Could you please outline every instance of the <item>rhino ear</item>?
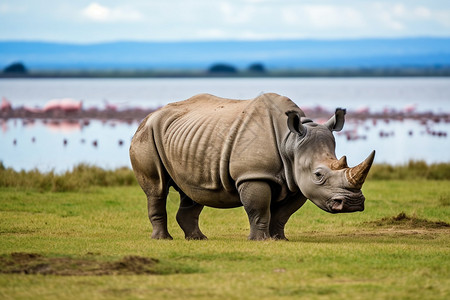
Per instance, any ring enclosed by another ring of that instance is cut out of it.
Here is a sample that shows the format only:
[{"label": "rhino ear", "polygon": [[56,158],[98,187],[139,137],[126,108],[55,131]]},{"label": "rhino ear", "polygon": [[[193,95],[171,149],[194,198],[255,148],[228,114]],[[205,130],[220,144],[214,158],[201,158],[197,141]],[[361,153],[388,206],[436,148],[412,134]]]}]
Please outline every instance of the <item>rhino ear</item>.
[{"label": "rhino ear", "polygon": [[290,131],[297,134],[301,137],[304,137],[306,134],[306,128],[301,122],[301,118],[297,111],[289,111],[285,113],[288,117],[287,124]]},{"label": "rhino ear", "polygon": [[330,131],[341,131],[343,128],[345,122],[345,118],[346,110],[347,109],[337,108],[335,112],[335,115],[328,120],[324,125],[330,129]]}]

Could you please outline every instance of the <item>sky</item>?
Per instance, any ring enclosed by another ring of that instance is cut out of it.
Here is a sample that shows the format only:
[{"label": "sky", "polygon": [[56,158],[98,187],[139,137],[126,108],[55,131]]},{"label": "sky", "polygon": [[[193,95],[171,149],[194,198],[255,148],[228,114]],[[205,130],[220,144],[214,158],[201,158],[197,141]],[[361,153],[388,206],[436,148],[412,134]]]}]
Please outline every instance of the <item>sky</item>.
[{"label": "sky", "polygon": [[291,39],[339,39],[413,37],[419,36],[450,37],[450,0],[380,0],[376,1],[362,0],[309,1],[297,0],[191,0],[126,0],[119,1],[93,0],[0,0],[0,40],[24,40],[81,43],[94,43],[110,41],[197,41],[220,40],[268,40]]}]

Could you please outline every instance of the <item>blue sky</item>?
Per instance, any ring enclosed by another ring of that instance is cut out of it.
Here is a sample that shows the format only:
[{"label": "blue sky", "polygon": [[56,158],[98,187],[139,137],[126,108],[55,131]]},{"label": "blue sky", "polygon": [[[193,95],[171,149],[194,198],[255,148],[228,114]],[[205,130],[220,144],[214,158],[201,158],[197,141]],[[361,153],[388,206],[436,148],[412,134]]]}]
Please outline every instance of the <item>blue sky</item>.
[{"label": "blue sky", "polygon": [[70,1],[54,0],[0,0],[0,40],[37,40],[63,42],[88,43],[129,40],[136,41],[258,40],[277,39],[299,39],[304,38],[325,39],[428,36],[450,37],[450,0],[422,0],[384,1],[353,0],[327,1],[278,0],[225,0],[221,1],[203,0],[184,1],[180,0],[136,0],[108,1],[74,0]]}]

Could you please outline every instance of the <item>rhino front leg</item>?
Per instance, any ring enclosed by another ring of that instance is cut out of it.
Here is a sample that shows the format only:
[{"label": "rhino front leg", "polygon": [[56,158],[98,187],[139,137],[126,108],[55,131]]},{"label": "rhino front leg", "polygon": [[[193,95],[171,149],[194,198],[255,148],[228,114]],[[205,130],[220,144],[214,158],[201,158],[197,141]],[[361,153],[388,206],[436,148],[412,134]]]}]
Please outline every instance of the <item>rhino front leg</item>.
[{"label": "rhino front leg", "polygon": [[239,192],[241,201],[248,216],[250,225],[250,234],[248,239],[253,240],[262,240],[270,238],[269,232],[270,218],[270,212],[271,190],[270,186],[268,183],[261,181],[250,181],[242,183],[239,187]]},{"label": "rhino front leg", "polygon": [[274,204],[271,209],[270,235],[274,239],[283,240],[287,240],[284,231],[285,225],[292,214],[298,210],[307,200],[303,195],[299,193],[289,197],[281,202]]},{"label": "rhino front leg", "polygon": [[176,220],[184,232],[185,234],[185,238],[189,240],[191,239],[196,240],[204,240],[208,238],[200,231],[198,223],[199,216],[204,206],[197,203],[192,200],[186,195],[180,191],[180,206],[176,216]]}]

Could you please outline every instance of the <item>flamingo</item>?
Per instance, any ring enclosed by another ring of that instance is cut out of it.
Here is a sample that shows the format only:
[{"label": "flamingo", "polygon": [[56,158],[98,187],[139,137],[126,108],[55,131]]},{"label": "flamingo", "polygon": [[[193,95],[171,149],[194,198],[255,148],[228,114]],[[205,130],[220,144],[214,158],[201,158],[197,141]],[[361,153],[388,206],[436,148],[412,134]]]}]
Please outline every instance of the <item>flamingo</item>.
[{"label": "flamingo", "polygon": [[0,110],[5,112],[10,111],[12,110],[12,106],[10,101],[9,101],[4,97],[2,97],[2,101],[0,106]]},{"label": "flamingo", "polygon": [[412,104],[405,106],[403,109],[404,112],[408,114],[412,113],[416,110],[417,106],[417,104]]},{"label": "flamingo", "polygon": [[65,112],[76,112],[81,111],[82,107],[82,101],[75,100],[70,98],[64,98],[60,99],[54,99],[47,102],[43,109],[46,112],[56,110],[61,110]]}]

